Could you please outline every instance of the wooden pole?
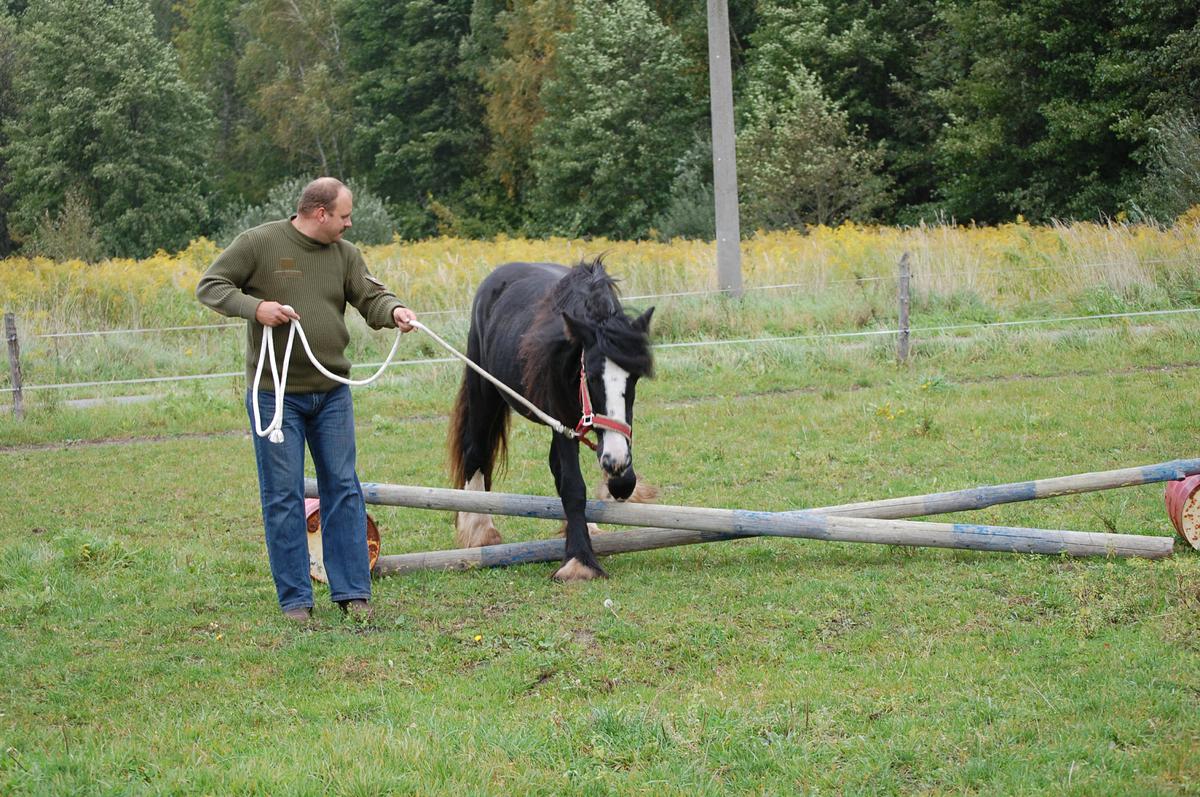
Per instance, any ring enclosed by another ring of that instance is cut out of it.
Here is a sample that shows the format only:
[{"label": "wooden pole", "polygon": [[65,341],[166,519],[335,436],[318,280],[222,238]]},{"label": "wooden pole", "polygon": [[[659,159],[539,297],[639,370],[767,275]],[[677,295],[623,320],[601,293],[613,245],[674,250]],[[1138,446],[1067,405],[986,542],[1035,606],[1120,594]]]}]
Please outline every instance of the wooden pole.
[{"label": "wooden pole", "polygon": [[[777,513],[588,501],[586,515],[594,522],[663,527],[592,536],[594,546],[599,555],[765,535],[891,544],[1053,554],[1138,556],[1157,558],[1171,554],[1173,537],[1104,534],[961,524],[885,523],[891,519],[983,508],[999,504],[1179,479],[1200,472],[1200,458],[1137,467],[925,495]],[[556,519],[563,518],[560,500],[556,498],[366,483],[362,486],[368,503],[428,509],[453,510]],[[376,571],[386,573],[433,567],[448,569],[561,559],[562,540],[546,540],[465,550],[381,557]],[[316,497],[316,483],[306,480],[306,495]]]},{"label": "wooden pole", "polygon": [[897,359],[900,364],[904,364],[908,361],[910,342],[909,337],[910,281],[909,252],[904,252],[899,263],[899,332],[897,342]]},{"label": "wooden pole", "polygon": [[727,0],[707,0],[707,17],[710,88],[710,106],[713,153],[715,224],[719,289],[735,297],[742,296],[742,281],[740,251],[740,232],[733,110],[729,22]]},{"label": "wooden pole", "polygon": [[12,312],[6,312],[4,316],[5,334],[8,346],[8,353],[13,396],[13,412],[15,417],[19,419],[24,417],[19,341],[14,316]]},{"label": "wooden pole", "polygon": [[[911,546],[938,547],[1012,553],[1030,553],[1051,555],[1137,557],[1155,559],[1172,555],[1174,538],[1162,536],[1121,535],[1034,529],[829,517],[830,528],[823,533],[799,523],[791,528],[777,528],[770,532],[746,533],[676,529],[644,528],[591,535],[596,555],[604,555],[758,536],[785,536],[836,541]],[[504,566],[528,563],[560,561],[565,553],[565,540],[557,539],[511,543],[477,548],[382,556],[377,559],[374,573],[379,576],[430,569],[452,570]]]},{"label": "wooden pole", "polygon": [[847,504],[818,508],[813,511],[877,518],[905,518],[981,509],[997,505],[1177,480],[1200,473],[1200,457],[1113,470],[1092,472],[1044,479],[979,487],[947,492]]}]

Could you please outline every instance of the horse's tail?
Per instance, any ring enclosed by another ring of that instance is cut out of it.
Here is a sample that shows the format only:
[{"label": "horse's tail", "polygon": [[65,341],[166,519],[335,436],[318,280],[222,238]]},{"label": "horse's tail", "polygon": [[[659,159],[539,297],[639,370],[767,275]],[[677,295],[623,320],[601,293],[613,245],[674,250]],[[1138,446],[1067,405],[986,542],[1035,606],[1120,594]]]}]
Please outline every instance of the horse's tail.
[{"label": "horse's tail", "polygon": [[[507,465],[507,439],[510,416],[508,407],[501,397],[469,369],[465,369],[451,415],[447,439],[452,487],[462,488],[477,470],[483,474],[485,489],[490,490],[495,466],[498,462],[502,470]],[[472,411],[477,415],[472,423]]]}]

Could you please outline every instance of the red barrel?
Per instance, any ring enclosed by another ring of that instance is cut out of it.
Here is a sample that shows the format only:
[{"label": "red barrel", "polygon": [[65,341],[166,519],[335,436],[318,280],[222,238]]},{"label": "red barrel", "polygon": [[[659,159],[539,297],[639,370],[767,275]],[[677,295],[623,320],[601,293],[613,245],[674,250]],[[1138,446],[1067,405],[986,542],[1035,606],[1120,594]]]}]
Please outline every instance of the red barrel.
[{"label": "red barrel", "polygon": [[[313,579],[327,584],[327,578],[323,562],[323,553],[321,537],[319,498],[305,498],[305,504],[310,560],[310,573]],[[369,562],[370,567],[374,568],[379,555],[381,546],[379,531],[373,518],[367,514],[367,538]]]},{"label": "red barrel", "polygon": [[1194,475],[1181,480],[1167,482],[1165,490],[1165,501],[1168,514],[1177,532],[1194,548],[1200,550],[1200,475]]}]

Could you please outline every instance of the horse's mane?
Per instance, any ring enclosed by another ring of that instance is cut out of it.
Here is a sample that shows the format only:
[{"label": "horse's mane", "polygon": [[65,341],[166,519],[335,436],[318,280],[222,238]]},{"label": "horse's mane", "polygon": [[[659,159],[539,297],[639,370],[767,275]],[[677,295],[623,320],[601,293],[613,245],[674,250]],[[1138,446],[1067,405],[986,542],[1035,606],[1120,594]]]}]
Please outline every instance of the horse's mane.
[{"label": "horse's mane", "polygon": [[593,331],[600,352],[634,376],[651,376],[653,369],[653,357],[647,333],[636,327],[621,306],[616,279],[607,274],[601,256],[588,261],[583,260],[571,269],[538,303],[529,329],[522,337],[519,353],[523,366],[523,380],[530,399],[540,406],[548,407],[553,414],[563,418],[577,410],[577,389],[578,365],[583,342],[569,336],[563,319],[564,315]]}]

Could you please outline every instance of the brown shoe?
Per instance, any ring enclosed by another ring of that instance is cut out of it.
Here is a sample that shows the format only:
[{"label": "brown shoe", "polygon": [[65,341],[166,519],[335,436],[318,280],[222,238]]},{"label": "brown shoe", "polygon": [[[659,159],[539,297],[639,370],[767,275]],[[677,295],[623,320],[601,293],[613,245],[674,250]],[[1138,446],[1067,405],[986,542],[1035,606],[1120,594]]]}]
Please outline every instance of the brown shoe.
[{"label": "brown shoe", "polygon": [[306,622],[310,620],[312,615],[312,609],[309,607],[294,607],[283,611],[284,617],[290,620],[298,622]]},{"label": "brown shoe", "polygon": [[338,604],[344,613],[357,619],[370,620],[373,616],[373,609],[366,599],[351,599],[353,600],[339,601]]}]

